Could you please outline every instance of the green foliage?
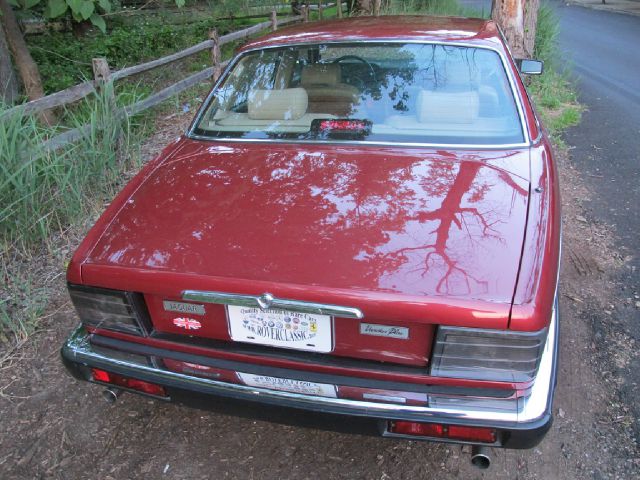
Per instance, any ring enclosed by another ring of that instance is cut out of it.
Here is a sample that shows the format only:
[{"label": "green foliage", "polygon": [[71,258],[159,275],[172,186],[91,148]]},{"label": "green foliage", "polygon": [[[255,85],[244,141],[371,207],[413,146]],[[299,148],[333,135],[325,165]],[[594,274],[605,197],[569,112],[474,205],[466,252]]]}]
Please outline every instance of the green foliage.
[{"label": "green foliage", "polygon": [[[55,132],[51,129],[43,127],[33,116],[19,114],[3,119],[0,123],[0,260],[0,274],[5,281],[0,283],[0,343],[17,344],[36,329],[38,319],[44,311],[48,297],[45,282],[38,275],[38,268],[55,256],[62,262],[55,243],[56,234],[76,222],[82,222],[94,212],[102,209],[102,202],[111,197],[122,182],[122,174],[130,168],[130,131],[129,122],[116,116],[112,105],[109,101],[110,86],[102,93],[84,101],[82,116],[72,116],[73,127],[88,121],[90,129],[80,141],[65,149],[55,152],[47,152],[43,147],[43,141]],[[121,150],[116,154],[114,147],[120,137]],[[40,251],[43,257],[35,260],[31,257]],[[44,253],[40,249],[44,246],[50,252]],[[6,109],[0,104],[0,114]]]},{"label": "green foliage", "polygon": [[567,73],[569,69],[567,65],[560,65],[558,47],[559,21],[553,9],[548,4],[542,4],[539,9],[534,50],[534,57],[545,62],[545,69],[542,75],[532,77],[528,88],[543,120],[544,124],[556,142],[561,142],[559,135],[569,127],[576,125],[580,122],[582,109],[578,102],[574,86]]},{"label": "green foliage", "polygon": [[536,30],[536,34],[534,50],[534,57],[544,61],[547,67],[554,69],[557,67],[558,49],[559,21],[553,9],[548,4],[542,4],[539,9]]},{"label": "green foliage", "polygon": [[[111,12],[116,0],[8,0],[12,6],[26,10],[30,10],[46,1],[43,11],[44,16],[48,18],[58,18],[68,13],[74,21],[78,23],[87,21],[92,23],[96,27],[104,34],[107,26],[102,14]],[[185,0],[175,0],[175,4],[179,7],[185,6]]]},{"label": "green foliage", "polygon": [[123,166],[118,160],[114,151],[117,136],[124,132],[124,139],[128,138],[128,124],[117,118],[107,98],[109,92],[85,100],[85,114],[81,117],[71,117],[75,126],[80,126],[86,119],[91,126],[89,133],[79,142],[65,149],[55,152],[46,151],[43,141],[53,133],[52,129],[43,128],[33,116],[16,114],[0,122],[0,252],[4,253],[12,249],[25,252],[34,245],[46,241],[53,231],[60,230],[84,214],[98,192],[115,181]]},{"label": "green foliage", "polygon": [[486,12],[475,8],[471,8],[460,5],[457,0],[391,0],[388,13],[395,14],[418,14],[441,15],[456,16],[479,17],[488,17],[490,11]]},{"label": "green foliage", "polygon": [[222,21],[209,18],[200,19],[192,23],[177,25],[168,24],[164,17],[149,17],[132,24],[115,22],[108,35],[89,35],[79,38],[68,32],[52,32],[27,38],[30,51],[40,69],[46,93],[50,93],[64,89],[92,77],[91,59],[97,57],[106,57],[113,70],[140,63],[166,55],[206,40],[211,29],[216,27],[220,35],[242,28],[249,21]]}]

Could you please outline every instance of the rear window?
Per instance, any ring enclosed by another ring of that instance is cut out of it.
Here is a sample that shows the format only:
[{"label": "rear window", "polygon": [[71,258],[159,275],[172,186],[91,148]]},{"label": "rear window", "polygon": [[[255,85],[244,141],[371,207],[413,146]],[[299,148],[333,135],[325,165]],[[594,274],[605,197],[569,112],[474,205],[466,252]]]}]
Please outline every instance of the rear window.
[{"label": "rear window", "polygon": [[485,145],[517,144],[524,142],[523,131],[510,84],[500,57],[495,51],[481,48],[427,44],[345,44],[306,45],[256,51],[244,54],[234,65],[222,84],[212,95],[193,131],[196,135],[214,138],[361,141]]}]

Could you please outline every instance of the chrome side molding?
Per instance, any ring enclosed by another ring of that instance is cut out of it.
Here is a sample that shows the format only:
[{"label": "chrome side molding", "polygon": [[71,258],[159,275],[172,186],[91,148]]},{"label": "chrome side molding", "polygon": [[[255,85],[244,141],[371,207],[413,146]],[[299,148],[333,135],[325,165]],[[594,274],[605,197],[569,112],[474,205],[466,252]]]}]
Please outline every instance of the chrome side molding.
[{"label": "chrome side molding", "polygon": [[277,298],[269,293],[265,293],[259,296],[254,295],[236,294],[220,292],[189,290],[182,291],[182,300],[189,301],[258,308],[262,310],[273,309],[284,310],[305,313],[360,319],[364,318],[362,311],[357,308],[328,304]]}]

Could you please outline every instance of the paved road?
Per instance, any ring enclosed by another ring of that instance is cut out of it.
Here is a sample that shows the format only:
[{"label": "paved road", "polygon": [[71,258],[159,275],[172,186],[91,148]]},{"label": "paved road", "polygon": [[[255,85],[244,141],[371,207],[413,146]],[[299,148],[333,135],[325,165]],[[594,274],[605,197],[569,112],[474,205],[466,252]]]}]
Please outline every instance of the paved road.
[{"label": "paved road", "polygon": [[[571,156],[590,192],[590,198],[584,203],[590,214],[590,220],[610,225],[618,242],[618,250],[623,257],[630,257],[627,264],[617,277],[617,289],[618,305],[613,319],[598,318],[593,321],[596,336],[603,339],[613,332],[622,333],[636,342],[640,342],[640,310],[634,305],[640,298],[640,47],[640,17],[590,9],[554,0],[550,3],[558,14],[560,21],[559,42],[562,60],[572,73],[578,85],[580,102],[586,107],[582,122],[565,134],[566,143],[572,147]],[[640,403],[636,400],[640,394],[640,357],[636,356],[623,372],[617,372],[626,380],[621,391],[630,407],[635,411],[635,418],[640,419]],[[490,11],[491,0],[461,0],[462,5],[486,12]],[[640,439],[640,423],[635,425],[636,437]]]},{"label": "paved road", "polygon": [[[605,338],[622,333],[636,342],[640,342],[640,310],[635,305],[640,298],[640,51],[640,17],[605,12],[553,2],[561,21],[560,44],[564,59],[571,65],[579,86],[580,100],[587,108],[580,125],[569,130],[566,135],[566,142],[573,147],[571,154],[572,161],[579,169],[591,193],[591,198],[585,202],[592,220],[612,225],[622,256],[630,258],[627,264],[618,274],[616,287],[618,300],[614,315],[606,321],[601,317],[592,322],[597,334]],[[636,418],[636,438],[640,438],[640,404],[637,400],[640,390],[640,358],[637,354],[618,374],[623,378],[622,395]]]}]

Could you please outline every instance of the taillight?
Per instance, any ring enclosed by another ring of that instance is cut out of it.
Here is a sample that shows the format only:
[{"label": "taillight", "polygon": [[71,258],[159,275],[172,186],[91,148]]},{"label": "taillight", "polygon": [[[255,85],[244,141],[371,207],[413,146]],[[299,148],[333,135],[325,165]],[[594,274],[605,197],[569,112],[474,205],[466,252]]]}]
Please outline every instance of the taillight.
[{"label": "taillight", "polygon": [[146,335],[148,328],[148,323],[144,301],[141,295],[136,293],[75,285],[69,285],[69,295],[83,324],[91,327],[112,330],[135,335]]},{"label": "taillight", "polygon": [[390,422],[389,429],[390,432],[400,434],[417,436],[440,437],[444,437],[445,431],[444,426],[440,424],[434,424],[414,422],[404,421],[398,421],[394,422]]},{"label": "taillight", "polygon": [[486,443],[495,443],[497,436],[496,430],[491,428],[466,426],[449,425],[445,425],[433,423],[425,423],[405,421],[390,421],[388,425],[388,432],[399,435],[406,435],[410,436],[439,438],[463,441]]},{"label": "taillight", "polygon": [[103,370],[101,369],[93,368],[91,370],[94,381],[109,384],[120,387],[134,390],[151,395],[165,397],[167,396],[166,392],[163,386],[137,379],[130,378]]},{"label": "taillight", "polygon": [[521,332],[439,326],[431,363],[431,375],[435,376],[494,381],[515,382],[527,382],[535,378],[547,335],[547,329],[534,332]]}]

